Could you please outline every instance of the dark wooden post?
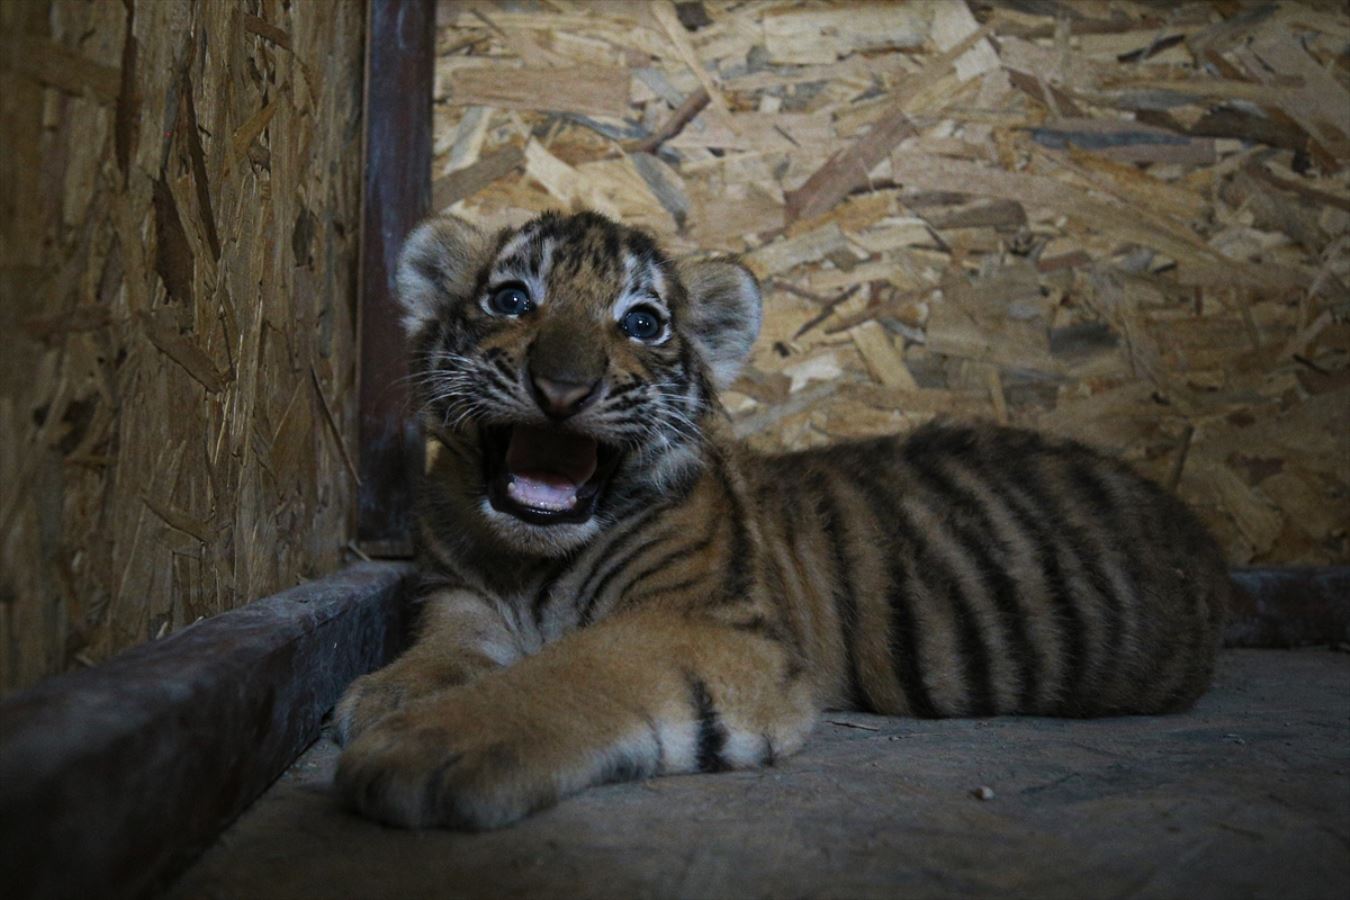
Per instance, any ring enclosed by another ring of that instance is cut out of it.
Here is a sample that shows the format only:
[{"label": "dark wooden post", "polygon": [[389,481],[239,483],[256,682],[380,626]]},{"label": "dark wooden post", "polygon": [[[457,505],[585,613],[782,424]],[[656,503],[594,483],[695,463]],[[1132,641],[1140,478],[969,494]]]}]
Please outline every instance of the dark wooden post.
[{"label": "dark wooden post", "polygon": [[359,498],[356,533],[364,551],[373,556],[396,557],[411,555],[412,487],[420,473],[423,456],[420,429],[409,413],[406,358],[394,289],[395,266],[401,243],[411,228],[427,213],[430,201],[431,132],[435,22],[435,0],[370,0],[365,83],[365,134],[359,314],[360,336]]}]

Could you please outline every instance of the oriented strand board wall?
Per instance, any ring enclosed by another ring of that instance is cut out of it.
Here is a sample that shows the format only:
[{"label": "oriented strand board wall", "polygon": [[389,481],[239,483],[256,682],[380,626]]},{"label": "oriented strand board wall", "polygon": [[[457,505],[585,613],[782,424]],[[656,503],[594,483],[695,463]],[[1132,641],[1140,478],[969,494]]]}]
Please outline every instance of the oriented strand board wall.
[{"label": "oriented strand board wall", "polygon": [[742,252],[766,284],[766,327],[749,372],[726,398],[743,436],[773,449],[908,429],[937,415],[990,418],[1071,435],[1121,454],[1192,503],[1219,535],[1234,564],[1350,561],[1350,54],[1350,18],[1343,3],[1191,3],[1178,6],[1120,0],[826,4],[800,1],[577,4],[551,0],[543,5],[441,2],[438,41],[435,204],[487,223],[519,222],[539,209],[590,206],[652,229],[674,249]]},{"label": "oriented strand board wall", "polygon": [[0,542],[0,690],[20,687],[330,570],[339,564],[353,506],[354,347],[364,9],[358,0],[99,0],[7,0],[0,5],[3,148],[0,158],[0,341]]}]

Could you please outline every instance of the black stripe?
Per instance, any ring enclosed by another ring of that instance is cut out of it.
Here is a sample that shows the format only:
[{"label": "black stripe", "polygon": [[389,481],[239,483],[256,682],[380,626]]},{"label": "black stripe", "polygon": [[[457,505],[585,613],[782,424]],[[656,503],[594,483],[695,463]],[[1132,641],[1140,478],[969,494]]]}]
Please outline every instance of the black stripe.
[{"label": "black stripe", "polygon": [[613,523],[612,530],[623,529],[623,533],[610,542],[599,554],[590,569],[582,580],[577,589],[579,595],[585,593],[602,568],[616,556],[626,550],[630,544],[642,537],[642,529],[654,518],[668,507],[664,504],[659,504],[648,508],[629,524],[621,521]]},{"label": "black stripe", "polygon": [[[789,612],[792,605],[802,594],[790,592],[787,579],[796,577],[798,573],[786,571],[779,554],[767,555],[760,575],[769,607],[767,611],[758,612],[747,622],[733,623],[732,627],[786,645],[785,652],[787,662],[786,681],[793,681],[806,669],[802,661],[805,656],[804,638]],[[795,532],[791,525],[798,517],[797,509],[782,504],[775,512],[771,504],[770,491],[762,487],[755,499],[758,514],[783,525],[782,546],[787,548],[788,556],[794,556],[797,550],[791,544]],[[778,546],[777,537],[770,533],[765,539]],[[786,497],[787,491],[778,491],[781,500]],[[771,622],[767,616],[771,614],[775,616]],[[736,602],[729,596],[726,602]]]},{"label": "black stripe", "polygon": [[761,516],[767,514],[772,500],[776,500],[778,509],[776,521],[782,528],[783,542],[792,558],[796,558],[797,530],[797,521],[801,514],[802,505],[798,494],[799,486],[795,481],[786,479],[775,479],[762,485],[759,492]]},{"label": "black stripe", "polygon": [[[1105,521],[1107,534],[1128,535],[1130,548],[1147,544],[1151,536],[1139,531],[1140,517],[1131,513],[1132,509],[1145,509],[1147,503],[1146,494],[1128,495],[1123,503],[1119,492],[1112,488],[1110,471],[1111,461],[1086,457],[1076,460],[1073,466],[1074,479],[1099,508]],[[1139,599],[1143,596],[1141,580],[1147,570],[1143,565],[1145,557],[1136,553],[1126,552],[1124,543],[1115,542],[1108,545],[1108,549],[1117,560],[1131,593],[1126,599],[1128,605],[1126,612],[1137,611]],[[1115,474],[1145,486],[1151,486],[1131,471],[1126,470]],[[1176,519],[1168,517],[1168,524],[1174,526],[1180,524]]]},{"label": "black stripe", "polygon": [[1025,503],[1013,495],[1009,487],[992,477],[985,480],[986,485],[1032,542],[1037,563],[1045,580],[1053,614],[1056,620],[1058,637],[1066,665],[1061,685],[1066,691],[1060,703],[1071,705],[1076,702],[1076,693],[1082,686],[1088,661],[1086,628],[1083,617],[1070,592],[1060,563],[1059,548],[1042,525],[1036,511],[1029,509]]},{"label": "black stripe", "polygon": [[798,642],[795,634],[781,622],[770,620],[763,612],[756,612],[747,620],[729,623],[729,628],[782,646],[785,664],[784,673],[784,688],[805,673],[804,651]]},{"label": "black stripe", "polygon": [[[1005,637],[1005,647],[1019,672],[1017,711],[1029,712],[1034,710],[1041,679],[1040,661],[1028,629],[1028,614],[1020,602],[1017,587],[1007,568],[1012,552],[997,533],[997,527],[981,500],[970,490],[960,484],[942,468],[939,457],[914,452],[906,446],[905,459],[915,471],[937,488],[936,501],[958,515],[946,517],[946,525],[976,566],[982,587],[989,592]],[[997,563],[991,556],[992,549],[997,549],[1001,558]]]},{"label": "black stripe", "polygon": [[[956,616],[959,647],[963,662],[964,678],[970,702],[969,715],[988,716],[996,714],[997,710],[994,693],[990,658],[992,654],[985,641],[973,608],[961,589],[960,582],[954,572],[944,566],[932,574],[945,589],[945,594]],[[926,557],[929,562],[920,564],[926,571],[938,560],[926,543],[921,557]]]},{"label": "black stripe", "polygon": [[520,374],[513,361],[504,354],[493,355],[490,361],[495,370],[503,376],[508,384],[515,384],[519,382]]},{"label": "black stripe", "polygon": [[631,394],[627,396],[618,396],[612,395],[605,400],[605,412],[610,414],[627,411],[647,401],[647,397],[641,394]]},{"label": "black stripe", "polygon": [[701,772],[713,772],[724,771],[730,767],[722,755],[727,739],[727,732],[720,720],[705,682],[690,673],[687,677],[698,730],[695,759],[697,770]]},{"label": "black stripe", "polygon": [[912,713],[919,718],[937,718],[940,714],[922,676],[921,644],[916,620],[906,589],[908,575],[905,563],[893,558],[888,567],[888,587],[886,598],[890,616],[889,646],[899,682]]},{"label": "black stripe", "polygon": [[[631,605],[636,605],[652,598],[666,594],[672,594],[703,584],[707,583],[707,573],[701,573],[683,581],[668,585],[659,585],[627,599]],[[621,596],[621,601],[626,597],[627,589],[625,589],[624,595]]]},{"label": "black stripe", "polygon": [[[1016,489],[1026,495],[1037,508],[1028,514],[1047,521],[1064,522],[1063,503],[1043,491],[1044,474],[1033,467],[1033,456],[1010,455],[999,459],[1007,476]],[[1057,547],[1067,547],[1069,557],[1087,580],[1088,586],[1110,604],[1115,604],[1115,594],[1109,579],[1101,567],[1099,555],[1085,540],[1081,531],[1072,525],[1058,527],[1054,532]],[[1069,605],[1078,612],[1077,623],[1080,627],[1081,640],[1077,643],[1082,651],[1076,676],[1078,680],[1071,688],[1069,707],[1084,711],[1092,705],[1088,681],[1091,660],[1088,651],[1088,636],[1081,612],[1081,604],[1071,601]],[[1105,652],[1115,652],[1117,646],[1103,642]]]},{"label": "black stripe", "polygon": [[924,586],[947,601],[954,615],[963,671],[963,680],[970,706],[969,713],[980,717],[996,713],[990,661],[991,652],[986,644],[971,604],[960,588],[960,580],[952,569],[922,536],[921,532],[904,512],[901,495],[897,492],[904,479],[893,470],[888,478],[873,479],[874,495],[890,499],[893,519],[890,524],[901,532],[906,543],[913,548],[912,559],[915,572],[921,572]]},{"label": "black stripe", "polygon": [[821,520],[821,527],[829,544],[833,569],[831,582],[833,599],[840,625],[847,677],[847,698],[850,708],[866,711],[875,711],[863,687],[857,654],[858,605],[852,573],[853,564],[848,555],[848,550],[842,528],[843,524],[834,495],[826,477],[817,472],[812,480],[816,493],[816,507]]},{"label": "black stripe", "polygon": [[544,609],[550,599],[552,589],[563,574],[567,571],[565,567],[560,566],[544,579],[536,593],[532,603],[532,612],[535,625],[542,631]]},{"label": "black stripe", "polygon": [[717,457],[714,461],[715,473],[727,498],[729,509],[727,519],[732,530],[722,589],[722,599],[726,601],[744,600],[749,594],[750,574],[752,563],[750,537],[745,524],[745,509],[727,474],[724,461]]},{"label": "black stripe", "polygon": [[674,534],[674,529],[667,528],[647,541],[640,542],[611,567],[585,598],[579,621],[580,625],[584,627],[592,622],[597,606],[611,583],[621,573],[637,558],[655,545],[670,539]]},{"label": "black stripe", "polygon": [[693,373],[692,380],[697,388],[693,401],[693,408],[689,411],[692,418],[703,413],[707,407],[710,394],[709,387],[706,380],[703,376],[703,369],[694,364],[694,353],[691,345],[683,342],[680,348],[679,359],[682,372],[687,375]]},{"label": "black stripe", "polygon": [[917,564],[919,556],[917,538],[912,529],[896,528],[903,515],[893,497],[889,497],[871,472],[872,459],[863,459],[861,468],[853,474],[863,489],[869,509],[879,534],[886,541],[887,583],[885,594],[889,616],[888,642],[898,683],[913,715],[923,718],[937,718],[939,713],[922,677],[921,638],[908,590],[909,566]]},{"label": "black stripe", "polygon": [[[1080,458],[1065,454],[1070,482],[1074,489],[1086,498],[1087,504],[1080,503],[1079,507],[1104,520],[1104,532],[1095,528],[1087,528],[1099,552],[1099,559],[1114,555],[1111,541],[1104,535],[1109,534],[1125,540],[1126,528],[1119,515],[1119,509],[1107,490]],[[1106,595],[1111,614],[1108,623],[1108,645],[1117,652],[1121,649],[1125,626],[1126,607],[1134,602],[1137,596],[1135,580],[1127,565],[1118,566],[1132,595],[1122,598],[1113,590]]]},{"label": "black stripe", "polygon": [[481,369],[477,374],[481,375],[487,385],[496,388],[501,393],[509,397],[513,394],[515,386],[515,378],[504,376],[493,368]]},{"label": "black stripe", "polygon": [[[794,649],[799,656],[805,656],[806,635],[802,634],[799,623],[804,617],[794,617],[786,613],[789,605],[809,605],[808,598],[812,589],[801,563],[802,558],[797,546],[797,524],[802,515],[801,492],[804,488],[797,479],[778,480],[776,493],[779,501],[779,510],[775,518],[783,526],[783,539],[789,558],[794,561],[793,571],[785,571],[778,558],[772,556],[764,561],[773,584],[772,589],[774,597],[780,598],[779,603],[783,610],[783,622],[791,634]],[[791,584],[797,584],[797,578],[801,581],[798,591],[791,590]],[[767,512],[767,505],[760,507]]]},{"label": "black stripe", "polygon": [[[667,568],[709,547],[714,540],[717,532],[716,522],[713,527],[699,540],[671,551],[643,570],[627,582],[619,592],[620,602],[628,595],[629,591],[638,586],[645,580],[659,575]],[[693,581],[701,580],[700,576]]]},{"label": "black stripe", "polygon": [[789,642],[789,636],[785,629],[779,624],[771,621],[762,613],[757,613],[749,619],[745,621],[729,623],[729,627],[735,630],[748,633],[776,643],[785,644]]},{"label": "black stripe", "polygon": [[[620,520],[611,526],[611,530],[625,529],[624,531],[601,550],[574,593],[574,597],[583,603],[581,618],[588,622],[597,598],[589,589],[594,579],[607,564],[644,536],[642,529],[669,507],[665,503],[649,507],[631,523],[625,523]],[[610,575],[627,564],[627,559],[622,559],[613,567],[607,570]],[[646,547],[645,543],[639,547],[639,551]]]},{"label": "black stripe", "polygon": [[529,243],[529,259],[528,263],[530,273],[538,276],[541,272],[544,260],[544,253],[546,246],[546,240],[533,239]]}]

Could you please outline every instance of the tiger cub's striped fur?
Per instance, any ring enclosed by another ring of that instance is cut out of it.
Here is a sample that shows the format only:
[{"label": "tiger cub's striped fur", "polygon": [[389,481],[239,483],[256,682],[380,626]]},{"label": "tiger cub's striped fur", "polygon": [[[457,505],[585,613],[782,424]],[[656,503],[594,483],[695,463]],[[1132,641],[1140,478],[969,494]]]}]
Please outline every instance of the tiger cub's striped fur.
[{"label": "tiger cub's striped fur", "polygon": [[422,496],[421,535],[426,586],[421,637],[396,663],[355,683],[339,705],[340,789],[365,814],[406,826],[498,827],[585,786],[609,780],[767,764],[800,746],[821,709],[832,707],[919,716],[1030,714],[1077,716],[1168,712],[1189,706],[1209,683],[1229,581],[1217,546],[1180,502],[1124,467],[1082,446],[992,426],[931,425],[912,434],[766,458],[732,439],[713,392],[732,381],[759,328],[759,290],[748,272],[730,261],[671,261],[647,236],[592,214],[551,216],[490,236],[448,217],[421,225],[406,244],[399,275],[417,387],[432,451]]}]

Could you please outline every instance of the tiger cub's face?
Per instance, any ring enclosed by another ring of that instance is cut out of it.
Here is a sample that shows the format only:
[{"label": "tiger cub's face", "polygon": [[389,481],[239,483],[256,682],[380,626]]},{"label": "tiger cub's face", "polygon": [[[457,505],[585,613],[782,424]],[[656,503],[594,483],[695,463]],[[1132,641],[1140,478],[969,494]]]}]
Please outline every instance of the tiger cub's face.
[{"label": "tiger cub's face", "polygon": [[518,550],[556,556],[582,545],[623,512],[654,500],[698,466],[704,427],[716,404],[714,391],[732,381],[759,330],[761,297],[755,279],[742,266],[725,260],[673,261],[647,235],[588,212],[570,216],[548,213],[519,228],[488,235],[450,216],[428,220],[408,237],[398,265],[398,287],[412,350],[411,373],[427,427],[474,462],[465,467],[462,491],[494,535]]}]

